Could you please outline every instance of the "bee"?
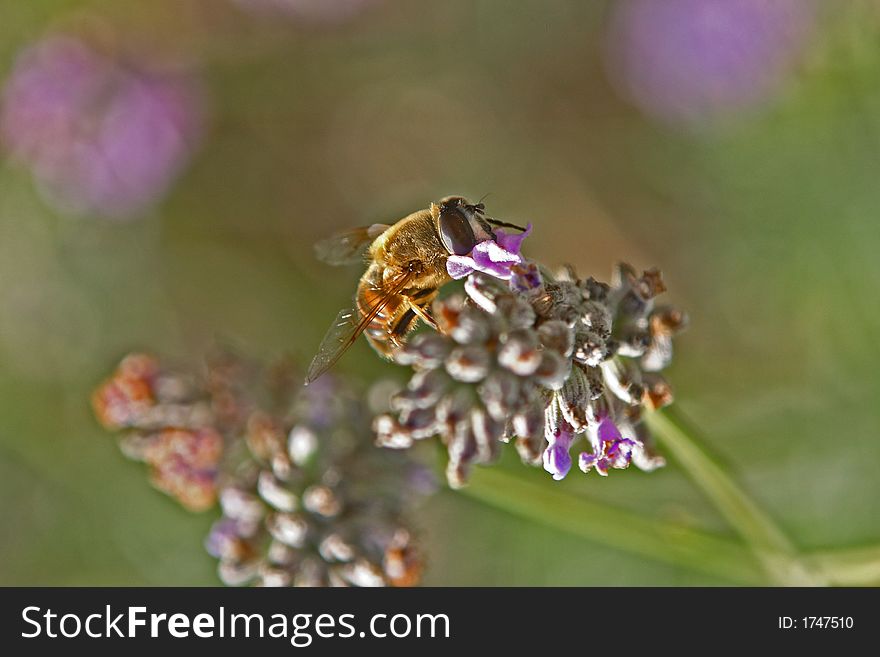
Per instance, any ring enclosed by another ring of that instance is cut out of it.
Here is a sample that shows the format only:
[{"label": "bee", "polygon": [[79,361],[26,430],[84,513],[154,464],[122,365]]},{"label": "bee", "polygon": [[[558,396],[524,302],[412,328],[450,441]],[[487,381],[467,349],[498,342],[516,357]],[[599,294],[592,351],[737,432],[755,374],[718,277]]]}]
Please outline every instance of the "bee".
[{"label": "bee", "polygon": [[347,264],[364,259],[368,264],[356,291],[354,308],[341,310],[327,332],[309,368],[305,383],[309,384],[331,368],[362,333],[376,352],[387,359],[391,359],[420,320],[437,331],[438,326],[429,310],[441,287],[452,280],[447,271],[446,262],[450,255],[468,255],[480,241],[496,238],[492,225],[525,230],[518,226],[486,217],[483,202],[472,204],[463,197],[451,196],[407,216],[392,225],[378,224],[349,230],[316,244],[317,257],[331,265]]}]

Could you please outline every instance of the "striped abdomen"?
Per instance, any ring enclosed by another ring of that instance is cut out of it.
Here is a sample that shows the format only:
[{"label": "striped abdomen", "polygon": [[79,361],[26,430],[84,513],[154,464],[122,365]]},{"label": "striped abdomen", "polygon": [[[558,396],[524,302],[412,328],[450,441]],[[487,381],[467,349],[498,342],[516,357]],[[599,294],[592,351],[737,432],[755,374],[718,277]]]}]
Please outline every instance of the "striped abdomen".
[{"label": "striped abdomen", "polygon": [[[405,341],[406,335],[416,324],[417,314],[412,308],[413,304],[423,307],[431,302],[436,297],[437,291],[434,287],[424,289],[408,289],[390,299],[366,327],[364,333],[373,348],[385,358],[392,358],[393,354]],[[368,269],[362,278],[357,291],[356,302],[358,312],[362,318],[384,298],[386,291],[382,284],[384,268],[374,263]]]}]

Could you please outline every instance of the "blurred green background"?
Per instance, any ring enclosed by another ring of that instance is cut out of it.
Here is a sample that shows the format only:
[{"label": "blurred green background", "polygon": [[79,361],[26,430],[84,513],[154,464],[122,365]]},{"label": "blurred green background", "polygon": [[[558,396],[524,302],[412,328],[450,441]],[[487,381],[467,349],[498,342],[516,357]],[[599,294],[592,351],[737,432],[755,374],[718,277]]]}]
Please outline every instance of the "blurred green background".
[{"label": "blurred green background", "polygon": [[[715,453],[801,547],[815,549],[880,541],[880,302],[880,5],[872,1],[818,2],[812,26],[778,84],[759,99],[703,122],[669,121],[629,99],[608,60],[614,2],[383,0],[345,19],[316,23],[262,16],[226,0],[41,0],[3,3],[0,13],[0,76],[7,76],[22,48],[56,31],[111,33],[125,45],[192,63],[200,70],[211,107],[203,142],[165,197],[144,215],[125,222],[59,213],[39,195],[26,168],[4,159],[0,174],[0,584],[207,585],[219,583],[201,543],[214,514],[192,515],[148,486],[142,465],[126,461],[90,414],[89,393],[127,351],[144,348],[176,358],[197,358],[218,335],[266,358],[285,351],[308,361],[334,313],[348,302],[359,275],[357,269],[331,269],[314,261],[311,244],[336,229],[396,219],[449,193],[481,198],[496,217],[536,224],[525,253],[548,264],[573,263],[581,273],[607,280],[617,259],[665,271],[669,300],[689,311],[692,328],[678,339],[670,377],[681,409],[700,426]],[[727,583],[681,569],[635,558],[525,521],[447,491],[430,500],[420,513],[430,560],[425,583],[445,585],[683,585]],[[633,469],[603,479],[574,473],[559,484],[508,454],[500,467],[572,494],[723,533],[729,531],[676,464],[649,475]],[[339,368],[368,377],[395,373],[361,344],[354,347]]]}]

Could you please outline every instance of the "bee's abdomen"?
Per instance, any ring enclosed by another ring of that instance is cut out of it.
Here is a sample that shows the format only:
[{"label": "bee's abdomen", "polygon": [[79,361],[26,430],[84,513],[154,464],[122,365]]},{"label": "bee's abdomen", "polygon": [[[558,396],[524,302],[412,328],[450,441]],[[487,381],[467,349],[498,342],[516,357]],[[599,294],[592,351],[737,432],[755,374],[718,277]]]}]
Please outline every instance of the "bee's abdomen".
[{"label": "bee's abdomen", "polygon": [[[398,339],[402,336],[395,330],[401,315],[409,311],[404,309],[405,299],[398,294],[386,303],[366,327],[364,334],[375,350],[382,356],[390,359],[394,351],[402,342]],[[385,297],[386,292],[382,285],[383,268],[373,264],[367,271],[360,282],[356,297],[356,303],[359,314],[362,318]]]}]

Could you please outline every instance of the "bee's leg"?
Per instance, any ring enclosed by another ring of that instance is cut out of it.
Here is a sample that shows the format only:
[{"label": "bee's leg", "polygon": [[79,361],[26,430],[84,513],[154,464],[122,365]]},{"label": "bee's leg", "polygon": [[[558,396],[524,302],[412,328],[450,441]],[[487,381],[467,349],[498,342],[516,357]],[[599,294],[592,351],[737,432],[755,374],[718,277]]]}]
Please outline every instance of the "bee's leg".
[{"label": "bee's leg", "polygon": [[427,308],[419,306],[412,302],[411,306],[411,310],[423,321],[429,326],[435,330],[439,331],[439,326],[434,318],[430,314]]},{"label": "bee's leg", "polygon": [[415,315],[433,329],[439,331],[439,326],[430,313],[429,306],[436,297],[438,293],[437,288],[423,288],[411,294],[403,295],[408,303],[408,311],[412,311]]},{"label": "bee's leg", "polygon": [[518,225],[511,223],[498,220],[487,216],[485,220],[490,224],[499,227],[512,228],[525,233],[526,229]]},{"label": "bee's leg", "polygon": [[412,327],[414,321],[417,317],[414,304],[409,304],[409,307],[394,320],[390,328],[389,335],[389,339],[396,348],[402,346],[403,341],[402,339]]}]

